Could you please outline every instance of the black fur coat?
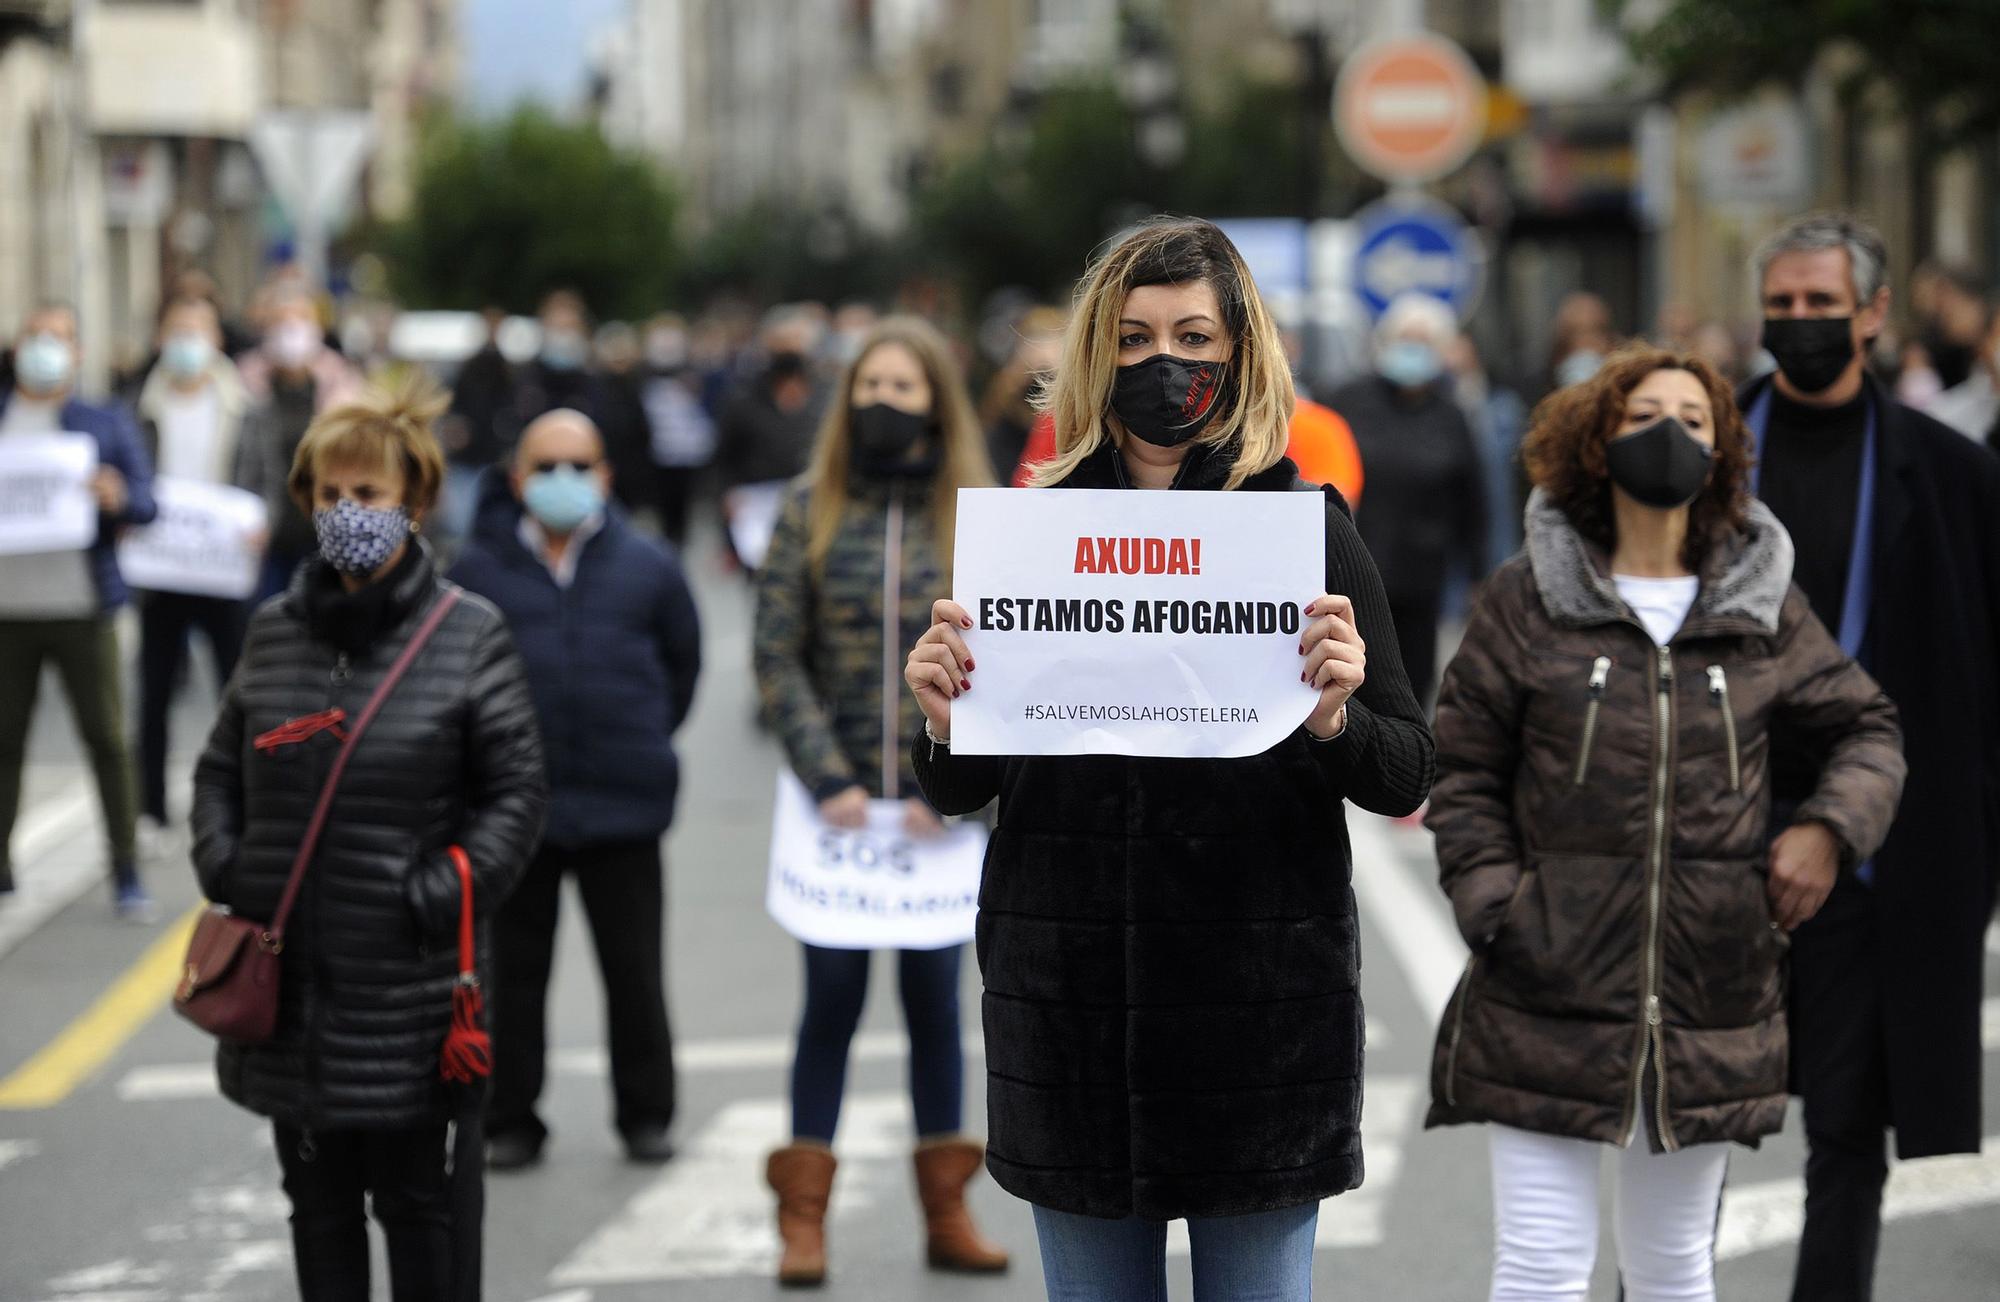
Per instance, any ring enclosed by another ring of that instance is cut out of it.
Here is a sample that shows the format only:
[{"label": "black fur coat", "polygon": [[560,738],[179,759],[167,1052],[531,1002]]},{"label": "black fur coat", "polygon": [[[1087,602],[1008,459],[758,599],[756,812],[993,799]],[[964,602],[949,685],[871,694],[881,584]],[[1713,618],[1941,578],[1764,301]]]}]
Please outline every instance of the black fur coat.
[{"label": "black fur coat", "polygon": [[[1002,1187],[1035,1204],[1077,1214],[1159,1220],[1254,1213],[1313,1202],[1360,1185],[1363,1174],[1360,1122],[1364,1019],[1358,988],[1358,934],[1342,799],[1383,814],[1407,814],[1424,800],[1432,779],[1433,743],[1403,675],[1382,586],[1338,494],[1328,493],[1326,587],[1353,599],[1370,666],[1341,737],[1321,744],[1299,730],[1263,755],[1236,759],[958,757],[920,737],[914,747],[915,770],[927,796],[944,813],[972,813],[998,796],[998,822],[986,856],[977,935],[988,1068],[989,1168]],[[1174,487],[1182,491],[1221,488],[1227,465],[1197,448]],[[1064,486],[1126,487],[1119,454],[1106,448]],[[1288,460],[1246,482],[1242,491],[1282,491],[1302,486]]]}]

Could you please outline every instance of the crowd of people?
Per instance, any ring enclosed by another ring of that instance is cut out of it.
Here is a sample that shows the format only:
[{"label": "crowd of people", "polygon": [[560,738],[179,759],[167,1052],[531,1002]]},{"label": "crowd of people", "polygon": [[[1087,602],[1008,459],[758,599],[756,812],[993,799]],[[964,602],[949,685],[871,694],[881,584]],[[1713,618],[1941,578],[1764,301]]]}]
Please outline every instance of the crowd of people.
[{"label": "crowd of people", "polygon": [[[940,1271],[1005,1271],[1011,1256],[973,1223],[963,1191],[982,1167],[1032,1207],[1051,1299],[1164,1297],[1165,1223],[1188,1220],[1198,1298],[1308,1298],[1317,1205],[1362,1179],[1361,1021],[1344,805],[1428,824],[1469,963],[1438,1028],[1430,1123],[1489,1127],[1495,1210],[1494,1300],[1582,1298],[1594,1267],[1600,1153],[1616,1150],[1619,1275],[1631,1299],[1710,1298],[1726,1146],[1772,1135],[1800,1095],[1809,1155],[1794,1302],[1870,1298],[1889,1158],[1979,1150],[1983,939],[2000,873],[2000,501],[2000,312],[1969,276],[1924,269],[1907,344],[1891,346],[1891,272],[1879,235],[1851,216],[1816,213],[1775,232],[1755,258],[1761,371],[1730,332],[1666,311],[1652,340],[1619,339],[1601,299],[1573,294],[1557,313],[1545,376],[1508,386],[1439,300],[1402,296],[1376,322],[1372,371],[1305,398],[1295,356],[1233,244],[1206,221],[1155,219],[1097,257],[1068,309],[1019,307],[995,347],[853,303],[602,323],[567,289],[540,302],[532,357],[509,352],[497,310],[445,396],[412,367],[369,377],[340,353],[312,288],[281,278],[238,326],[199,281],[176,286],[125,405],[81,400],[76,314],[51,304],[23,322],[0,403],[0,438],[66,432],[94,440],[92,544],[0,556],[0,892],[41,666],[58,669],[103,801],[115,911],[152,918],[140,864],[171,818],[169,719],[199,629],[224,689],[193,783],[192,856],[204,896],[255,920],[290,914],[276,1035],[218,1051],[223,1093],[272,1122],[304,1298],[366,1298],[365,1196],[385,1229],[397,1299],[462,1296],[480,1165],[447,1159],[466,1098],[439,1080],[439,1048],[469,1014],[452,934],[475,915],[494,1043],[483,1160],[511,1172],[541,1159],[546,1006],[562,880],[578,883],[607,1003],[612,1123],[632,1161],[672,1161],[676,1099],[661,844],[676,815],[676,745],[702,674],[700,619],[681,551],[712,519],[721,555],[753,581],[760,718],[827,825],[855,828],[884,800],[918,838],[961,816],[993,819],[979,908],[989,1139],[965,1124],[959,946],[898,954],[926,1260]],[[1183,492],[1325,490],[1326,557],[1298,654],[1318,703],[1288,740],[1255,758],[1193,761],[953,755],[951,706],[978,678],[951,590],[957,489],[997,484]],[[767,1158],[787,1285],[822,1283],[847,1059],[866,996],[869,952],[805,944],[788,1141]],[[128,734],[116,614],[131,599],[114,545],[155,518],[165,481],[235,487],[266,507],[253,594],[138,593],[139,710]],[[1218,996],[1193,1002],[1175,974],[1194,962]]]}]

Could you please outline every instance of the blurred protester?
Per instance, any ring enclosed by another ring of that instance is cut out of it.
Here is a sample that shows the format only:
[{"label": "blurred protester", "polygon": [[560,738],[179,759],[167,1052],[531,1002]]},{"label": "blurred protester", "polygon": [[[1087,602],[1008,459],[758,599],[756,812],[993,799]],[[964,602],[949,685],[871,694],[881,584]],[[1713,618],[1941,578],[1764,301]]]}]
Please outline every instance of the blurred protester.
[{"label": "blurred protester", "polygon": [[[1616,1238],[1622,1283],[1634,1299],[1714,1299],[1716,1211],[1731,1142],[1753,1144],[1782,1128],[1786,1107],[1785,938],[1824,903],[1834,871],[1866,861],[1888,832],[1904,774],[1893,705],[1825,630],[1791,580],[1792,547],[1776,517],[1749,496],[1750,447],[1727,384],[1699,358],[1644,346],[1614,354],[1595,376],[1543,402],[1525,448],[1534,483],[1526,549],[1481,590],[1462,646],[1446,673],[1437,713],[1438,776],[1427,821],[1436,834],[1441,880],[1473,957],[1439,1028],[1429,1125],[1490,1122],[1495,1241],[1492,1298],[1570,1300],[1588,1295],[1597,1242],[1602,1146],[1617,1147]],[[1811,742],[1825,762],[1805,798],[1772,822],[1768,732],[1781,726]]]},{"label": "blurred protester", "polygon": [[[264,333],[259,349],[243,358],[238,369],[251,403],[241,436],[247,446],[246,454],[268,463],[257,475],[258,482],[282,486],[312,420],[360,393],[360,376],[340,355],[328,347],[316,297],[303,282],[286,278],[269,287],[259,300]],[[284,492],[274,487],[267,502],[271,526],[260,598],[283,592],[299,564],[316,549],[311,520]]]},{"label": "blurred protester", "polygon": [[830,369],[837,370],[851,363],[858,354],[863,343],[879,322],[880,314],[872,304],[859,301],[842,303],[832,315],[822,343],[822,359]]},{"label": "blurred protester", "polygon": [[[223,1096],[273,1123],[301,1296],[307,1302],[369,1298],[368,1209],[384,1231],[393,1297],[408,1302],[472,1295],[452,1291],[453,1262],[478,1226],[463,1210],[477,1199],[478,1167],[459,1154],[447,1175],[447,1123],[462,1114],[439,1069],[458,984],[462,885],[447,848],[463,847],[471,863],[472,911],[488,918],[519,878],[540,833],[547,795],[529,685],[499,612],[470,595],[449,609],[352,756],[285,936],[276,1035],[265,1043],[220,1045],[216,1067]],[[193,864],[204,896],[248,918],[272,919],[342,735],[448,591],[417,528],[433,508],[445,467],[430,424],[443,405],[409,385],[391,393],[372,390],[317,417],[298,449],[289,488],[320,542],[283,596],[260,607],[195,777]]]},{"label": "blurred protester", "polygon": [[688,324],[678,314],[662,313],[649,322],[645,332],[643,399],[650,436],[653,500],[663,535],[678,547],[686,543],[698,484],[715,456],[717,439],[714,421],[700,401],[701,380],[691,348]]},{"label": "blurred protester", "polygon": [[[158,344],[159,363],[145,379],[136,409],[148,453],[158,477],[180,482],[241,487],[268,502],[282,487],[266,481],[273,461],[255,452],[243,438],[249,400],[234,364],[224,354],[220,319],[207,299],[182,298],[169,301],[162,315]],[[165,591],[147,591],[140,595],[140,714],[139,737],[140,814],[154,833],[169,823],[166,777],[171,703],[188,657],[190,634],[198,628],[208,643],[219,686],[227,683],[240,654],[249,611],[243,600]]]},{"label": "blurred protester", "polygon": [[[903,650],[929,626],[932,598],[949,589],[957,489],[992,483],[981,434],[945,339],[920,318],[892,317],[879,324],[843,375],[805,476],[789,488],[757,583],[754,660],[759,692],[795,773],[830,825],[864,827],[871,798],[900,800],[911,836],[936,835],[943,824],[919,791],[908,757],[924,721],[904,700],[897,677]],[[766,1176],[777,1196],[784,1284],[817,1284],[826,1274],[824,1219],[836,1165],[833,1149],[851,1042],[864,1007],[871,953],[805,945],[805,998],[791,1080],[792,1142],[769,1156]],[[1008,1256],[978,1234],[963,1203],[963,1188],[979,1169],[983,1147],[962,1135],[963,1063],[958,996],[962,946],[898,952],[900,991],[910,1043],[910,1087],[917,1131],[916,1177],[927,1220],[930,1264],[942,1270],[1004,1270]]]},{"label": "blurred protester", "polygon": [[1695,329],[1688,350],[1706,362],[1729,382],[1737,384],[1748,378],[1744,350],[1729,326],[1720,321],[1711,320],[1703,322]]},{"label": "blurred protester", "polygon": [[810,317],[790,309],[768,320],[762,339],[762,365],[727,398],[718,419],[719,463],[723,475],[724,511],[732,552],[747,571],[760,566],[787,483],[805,470],[823,414],[828,410],[831,392],[814,371],[810,360],[818,335]]},{"label": "blurred protester", "polygon": [[1608,304],[1597,294],[1575,290],[1565,295],[1559,304],[1555,316],[1549,363],[1544,379],[1544,394],[1586,380],[1593,375],[1617,341]]},{"label": "blurred protester", "polygon": [[[1981,1010],[1985,933],[2000,865],[2000,824],[1993,816],[2000,772],[2000,460],[1934,420],[1895,402],[1866,371],[1865,356],[1889,314],[1888,260],[1880,235],[1850,215],[1826,212],[1797,219],[1767,239],[1755,255],[1765,346],[1777,360],[1776,376],[1753,383],[1741,397],[1760,466],[1752,484],[1794,538],[1796,578],[1819,618],[1880,683],[1899,709],[1910,773],[1899,814],[1879,854],[1857,865],[1821,861],[1821,880],[1832,892],[1823,911],[1796,935],[1792,949],[1791,1016],[1793,1085],[1803,1099],[1808,1146],[1805,1217],[1793,1297],[1799,1302],[1837,1302],[1871,1296],[1886,1167],[1883,1130],[1892,1126],[1900,1158],[1980,1151]],[[1780,826],[1810,796],[1825,755],[1810,739],[1777,735],[1770,760]]]},{"label": "blurred protester", "polygon": [[438,422],[438,435],[447,459],[446,478],[439,511],[438,530],[446,544],[458,547],[470,533],[476,508],[480,475],[509,457],[519,431],[512,365],[499,348],[498,335],[507,317],[503,308],[491,305],[481,312],[485,334],[481,346],[459,367],[447,412]]},{"label": "blurred protester", "polygon": [[48,304],[28,314],[13,352],[13,388],[0,392],[0,441],[63,433],[87,435],[94,441],[97,465],[89,484],[98,514],[95,539],[88,548],[0,554],[0,895],[14,889],[8,849],[21,795],[26,744],[44,664],[55,666],[93,770],[105,820],[115,909],[128,922],[152,922],[155,909],[139,878],[136,854],[134,771],[125,728],[120,657],[113,616],[129,597],[114,555],[116,535],[123,526],[148,523],[155,517],[151,468],[129,415],[121,409],[85,403],[76,394],[79,359],[78,317],[67,305]]},{"label": "blurred protester", "polygon": [[[1049,1297],[1056,1299],[1164,1299],[1169,1221],[1187,1219],[1197,1298],[1309,1299],[1319,1202],[1360,1184],[1363,1033],[1344,800],[1379,813],[1404,814],[1422,802],[1430,784],[1432,742],[1400,671],[1383,589],[1344,508],[1326,498],[1325,593],[1305,603],[1300,655],[1313,706],[1299,727],[1259,756],[1204,760],[955,755],[950,746],[954,697],[977,686],[961,631],[973,623],[956,603],[940,600],[903,673],[925,717],[911,752],[924,792],[941,812],[969,815],[998,799],[998,826],[985,860],[977,934],[985,993],[991,1173],[1006,1190],[1032,1203]],[[1161,494],[1169,503],[1199,492],[1287,493],[1298,480],[1283,454],[1292,380],[1278,332],[1236,247],[1210,222],[1162,218],[1140,224],[1095,260],[1079,293],[1052,399],[1060,451],[1037,475],[1041,485]]]},{"label": "blurred protester", "polygon": [[1694,308],[1684,302],[1670,301],[1661,306],[1657,315],[1653,339],[1656,346],[1670,352],[1685,354],[1694,352],[1695,336],[1701,325],[1701,320]]},{"label": "blurred protester", "polygon": [[1452,310],[1430,295],[1411,293],[1397,297],[1383,315],[1375,334],[1375,374],[1353,380],[1331,394],[1329,405],[1347,420],[1359,447],[1369,503],[1355,515],[1355,523],[1382,577],[1408,681],[1420,705],[1428,702],[1435,688],[1438,627],[1447,582],[1456,570],[1472,580],[1484,574],[1487,508],[1481,454],[1447,381],[1444,361],[1459,334]]},{"label": "blurred protester", "polygon": [[604,416],[620,433],[618,440],[605,439],[607,461],[613,472],[611,492],[620,505],[630,512],[650,506],[654,493],[650,422],[644,399],[645,374],[640,332],[628,322],[612,321],[598,328],[592,345],[600,369]]},{"label": "blurred protester", "polygon": [[1979,346],[1986,332],[1989,315],[1989,287],[1976,273],[1960,266],[1936,265],[1921,269],[1913,279],[1912,297],[1916,308],[1915,339],[1922,347],[1942,392],[1966,382],[1976,363]]},{"label": "blurred protester", "polygon": [[1977,441],[1983,441],[2000,419],[2000,311],[1988,305],[1985,327],[1970,374],[1958,385],[1941,393],[1926,409],[1926,414]]},{"label": "blurred protester", "polygon": [[1485,561],[1493,566],[1516,553],[1522,542],[1521,517],[1526,494],[1520,451],[1527,414],[1519,394],[1492,378],[1470,333],[1461,333],[1447,350],[1445,360],[1453,395],[1471,430],[1481,458],[1486,509]]},{"label": "blurred protester", "polygon": [[549,817],[539,850],[497,916],[493,1095],[488,1114],[489,1162],[496,1169],[518,1169],[538,1162],[549,1131],[535,1110],[545,1080],[546,1007],[563,877],[574,876],[588,919],[607,1006],[615,1126],[632,1160],[657,1163],[670,1157],[676,1086],[664,977],[664,874],[660,843],[674,814],[679,777],[671,737],[688,716],[700,667],[700,634],[694,601],[674,553],[631,528],[610,493],[613,472],[595,427],[579,413],[560,410],[541,416],[524,431],[510,473],[487,477],[475,535],[450,576],[503,612],[525,664],[541,728],[551,790]]},{"label": "blurred protester", "polygon": [[1925,410],[1945,391],[1945,384],[1931,358],[1928,348],[1918,339],[1904,341],[1895,353],[1893,395],[1896,401],[1914,410]]},{"label": "blurred protester", "polygon": [[187,268],[178,273],[171,282],[166,301],[170,303],[190,299],[204,300],[215,310],[222,339],[221,350],[233,361],[257,347],[258,336],[252,328],[225,308],[215,278],[203,268]]},{"label": "blurred protester", "polygon": [[565,408],[589,416],[602,438],[616,472],[613,490],[628,508],[644,501],[649,455],[649,437],[644,410],[630,376],[637,359],[637,347],[628,325],[611,331],[612,353],[622,370],[619,374],[594,363],[591,320],[585,300],[571,290],[555,290],[545,296],[537,312],[542,336],[539,354],[516,370],[516,416],[521,428],[547,412]]},{"label": "blurred protester", "polygon": [[1011,334],[1015,344],[988,382],[978,412],[986,436],[989,459],[997,474],[1011,478],[1022,461],[1023,453],[1040,412],[1037,403],[1060,358],[1061,334],[1067,317],[1061,309],[1043,305],[1030,306],[1016,318]]}]

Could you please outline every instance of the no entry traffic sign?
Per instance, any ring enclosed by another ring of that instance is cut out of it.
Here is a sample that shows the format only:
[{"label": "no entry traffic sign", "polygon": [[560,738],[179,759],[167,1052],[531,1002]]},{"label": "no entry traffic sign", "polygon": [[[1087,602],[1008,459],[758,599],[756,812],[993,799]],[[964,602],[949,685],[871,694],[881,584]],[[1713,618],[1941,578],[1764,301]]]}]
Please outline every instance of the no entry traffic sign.
[{"label": "no entry traffic sign", "polygon": [[1477,146],[1484,132],[1486,88],[1483,79],[1459,45],[1434,34],[1386,37],[1365,44],[1344,63],[1336,85],[1334,111],[1336,129],[1342,144],[1359,167],[1387,181],[1420,182],[1440,177],[1462,165]]}]

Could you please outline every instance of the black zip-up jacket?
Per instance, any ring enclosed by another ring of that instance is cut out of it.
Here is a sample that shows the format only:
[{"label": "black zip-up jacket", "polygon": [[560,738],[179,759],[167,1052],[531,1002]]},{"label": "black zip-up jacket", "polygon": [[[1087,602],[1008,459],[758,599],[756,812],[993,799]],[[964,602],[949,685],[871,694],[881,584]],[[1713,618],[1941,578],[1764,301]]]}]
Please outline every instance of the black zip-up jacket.
[{"label": "black zip-up jacket", "polygon": [[[358,745],[344,776],[285,938],[277,1033],[267,1044],[220,1046],[217,1069],[224,1096],[254,1112],[297,1127],[398,1131],[443,1122],[452,1108],[438,1070],[457,970],[458,880],[444,849],[462,844],[474,864],[474,910],[483,920],[504,900],[537,845],[548,799],[541,750],[526,677],[500,614],[484,600],[468,593],[437,628]],[[254,741],[288,721],[340,707],[354,720],[445,587],[423,543],[348,612],[382,631],[358,650],[339,650],[313,615],[326,610],[338,578],[316,556],[300,567],[290,590],[259,608],[195,777],[193,861],[205,896],[251,919],[270,919],[340,742],[331,730],[260,752]]]}]

